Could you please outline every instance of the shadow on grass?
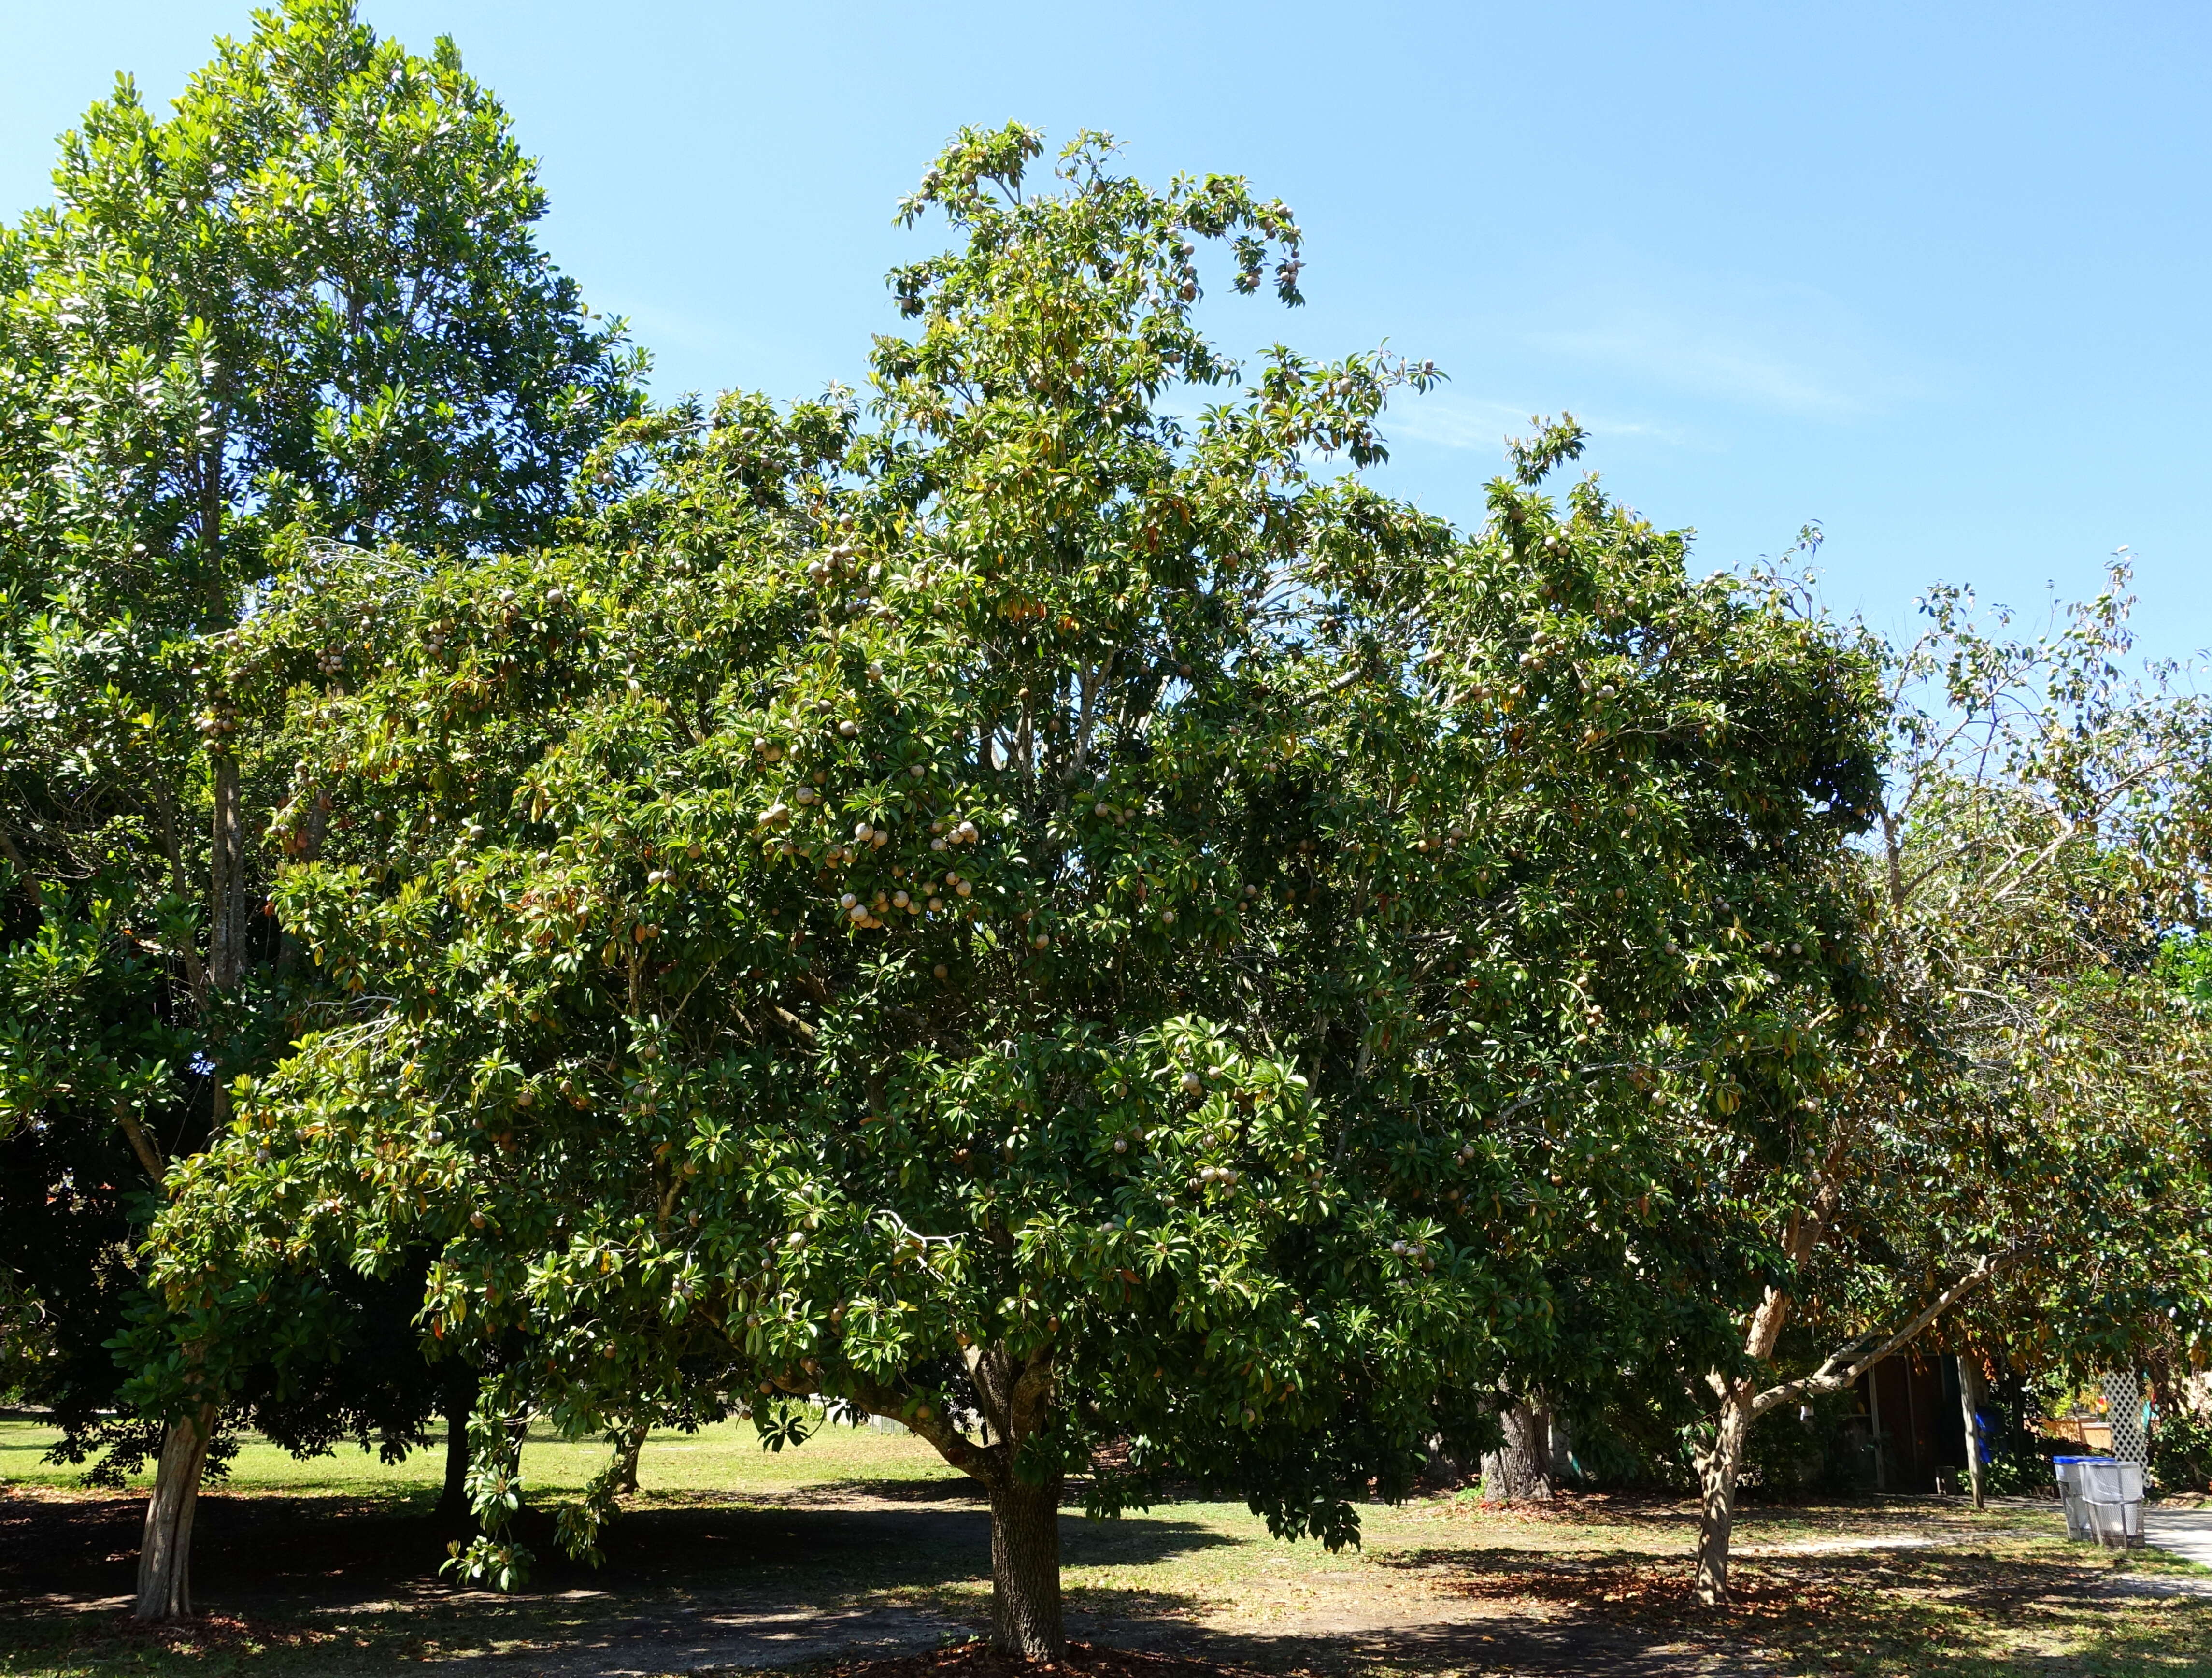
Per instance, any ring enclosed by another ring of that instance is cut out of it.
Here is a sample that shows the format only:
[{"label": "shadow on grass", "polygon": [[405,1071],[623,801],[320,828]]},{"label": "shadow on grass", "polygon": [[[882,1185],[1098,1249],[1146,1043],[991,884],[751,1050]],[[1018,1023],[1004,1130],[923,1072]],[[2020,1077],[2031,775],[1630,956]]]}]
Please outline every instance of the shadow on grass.
[{"label": "shadow on grass", "polygon": [[1340,1675],[1344,1678],[1404,1678],[1411,1675],[1514,1675],[1514,1678],[1683,1678],[1692,1672],[1703,1678],[1771,1678],[1772,1666],[1739,1667],[1696,1645],[1671,1636],[1656,1641],[1630,1629],[1587,1622],[1502,1618],[1494,1620],[1438,1621],[1350,1634],[1226,1632],[1193,1629],[1148,1640],[1145,1645],[1264,1672]]},{"label": "shadow on grass", "polygon": [[980,1482],[963,1473],[931,1478],[852,1476],[813,1482],[795,1489],[800,1497],[817,1497],[824,1493],[866,1497],[890,1502],[985,1506],[988,1496]]},{"label": "shadow on grass", "polygon": [[[550,1516],[526,1511],[517,1532],[538,1555],[532,1595],[580,1590],[605,1592],[742,1581],[750,1587],[802,1577],[869,1589],[922,1587],[988,1576],[988,1509],[965,1500],[936,1508],[862,1509],[706,1505],[632,1507],[605,1530],[604,1565],[595,1569],[560,1556]],[[210,1605],[227,1599],[261,1605],[274,1598],[327,1607],[381,1600],[399,1589],[434,1589],[447,1535],[430,1517],[381,1502],[270,1496],[230,1497],[216,1493],[202,1497],[195,1523],[194,1594]],[[0,1596],[90,1602],[119,1596],[131,1588],[143,1505],[135,1497],[0,1502]],[[1235,1541],[1190,1522],[1138,1517],[1097,1523],[1065,1517],[1068,1559],[1148,1564]]]},{"label": "shadow on grass", "polygon": [[[205,1622],[183,1638],[258,1657],[301,1649],[319,1662],[354,1649],[387,1661],[518,1644],[544,1647],[646,1632],[647,1622],[716,1609],[806,1616],[878,1596],[924,1602],[971,1598],[989,1583],[988,1510],[965,1501],[886,1509],[644,1505],[629,1510],[604,1535],[605,1563],[595,1570],[560,1555],[550,1517],[526,1513],[518,1533],[538,1557],[528,1589],[507,1597],[453,1589],[437,1577],[447,1535],[427,1513],[374,1500],[204,1494],[195,1522],[194,1598]],[[0,1499],[0,1648],[59,1648],[94,1659],[99,1650],[140,1647],[150,1655],[177,1643],[125,1632],[120,1617],[133,1583],[143,1505],[137,1498]],[[1105,1528],[1070,1516],[1064,1522],[1067,1557],[1146,1565],[1233,1541],[1189,1522],[1133,1517]]]},{"label": "shadow on grass", "polygon": [[1980,1678],[2043,1670],[2119,1675],[2212,1672],[2212,1601],[2200,1596],[2131,1598],[2113,1590],[2112,1567],[2096,1556],[1999,1554],[1961,1545],[1891,1551],[1856,1551],[1741,1561],[1731,1570],[1731,1602],[1711,1608],[1696,1600],[1689,1560],[1613,1549],[1561,1557],[1500,1547],[1419,1549],[1376,1558],[1382,1566],[1419,1572],[1431,1588],[1509,1615],[1540,1615],[1565,1629],[1578,1623],[1617,1628],[1646,1647],[1674,1644],[1718,1659],[1764,1648],[1817,1673],[1913,1673],[1917,1678]]},{"label": "shadow on grass", "polygon": [[[366,1498],[209,1495],[201,1505],[194,1575],[203,1621],[179,1633],[127,1632],[118,1606],[131,1587],[143,1505],[135,1498],[0,1497],[0,1669],[75,1674],[124,1665],[160,1675],[239,1673],[371,1678],[406,1663],[492,1651],[516,1651],[509,1674],[690,1669],[743,1648],[785,1660],[809,1638],[866,1650],[927,1646],[974,1618],[988,1590],[988,1513],[957,1482],[853,1481],[875,1507],[644,1499],[606,1534],[607,1565],[594,1571],[559,1557],[547,1518],[527,1519],[522,1535],[542,1558],[529,1590],[509,1597],[450,1590],[435,1577],[444,1537],[422,1506]],[[1630,1533],[1567,1551],[1514,1547],[1509,1535],[1468,1532],[1474,1543],[1370,1553],[1417,1590],[1357,1593],[1298,1623],[1237,1632],[1195,1625],[1173,1571],[1070,1590],[1070,1614],[1099,1641],[1176,1651],[1258,1669],[1345,1675],[1503,1671],[1645,1678],[1688,1672],[1899,1673],[1930,1678],[2095,1673],[2118,1678],[2212,1674],[2212,1599],[2119,1596],[2109,1560],[2050,1546],[1962,1542],[1908,1550],[1832,1552],[1740,1561],[1735,1603],[1717,1613],[1694,1602],[1686,1554],[1656,1557]],[[1141,1517],[1096,1523],[1069,1516],[1062,1524],[1067,1566],[1144,1567],[1237,1541],[1194,1522]],[[1832,1533],[1861,1529],[1814,1511],[1776,1511]],[[883,1486],[935,1495],[881,1499]]]}]

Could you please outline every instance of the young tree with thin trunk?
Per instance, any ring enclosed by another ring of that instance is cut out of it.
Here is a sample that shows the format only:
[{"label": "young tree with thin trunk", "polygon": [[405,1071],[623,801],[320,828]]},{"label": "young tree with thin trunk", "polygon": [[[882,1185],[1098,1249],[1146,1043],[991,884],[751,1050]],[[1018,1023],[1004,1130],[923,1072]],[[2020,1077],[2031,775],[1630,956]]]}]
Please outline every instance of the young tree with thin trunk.
[{"label": "young tree with thin trunk", "polygon": [[1967,1462],[1968,1486],[1972,1505],[1978,1511],[1985,1507],[1984,1450],[1986,1446],[1980,1412],[1986,1399],[1986,1387],[1980,1367],[1973,1356],[1962,1351],[1958,1356],[1962,1423]]},{"label": "young tree with thin trunk", "polygon": [[2001,1350],[2015,1369],[2127,1364],[2150,1324],[2201,1338],[2212,1037],[2159,967],[2160,949],[2199,921],[2207,840],[2208,714],[2166,669],[2130,669],[2118,577],[2111,592],[2066,611],[2051,633],[2025,641],[1977,624],[1960,591],[1931,591],[1928,635],[1890,660],[1893,747],[1876,844],[1862,863],[1865,958],[1884,995],[1787,1153],[1746,1175],[1738,1240],[1773,1257],[1741,1316],[1740,1350],[1706,1377],[1717,1410],[1697,1462],[1705,1495],[1698,1582],[1709,1600],[1724,1597],[1736,1480],[1749,1427],[1767,1411],[1840,1389],[1935,1329],[1961,1345]]}]

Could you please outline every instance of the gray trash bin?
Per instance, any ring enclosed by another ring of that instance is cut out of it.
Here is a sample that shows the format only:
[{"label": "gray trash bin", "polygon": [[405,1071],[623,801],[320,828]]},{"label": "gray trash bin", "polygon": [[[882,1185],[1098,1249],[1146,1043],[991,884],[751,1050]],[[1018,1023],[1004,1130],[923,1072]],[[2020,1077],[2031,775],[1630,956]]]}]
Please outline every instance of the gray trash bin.
[{"label": "gray trash bin", "polygon": [[2059,1456],[2052,1459],[2069,1539],[2087,1541],[2094,1536],[2083,1497],[2080,1472],[2084,1464],[2113,1461],[2113,1459],[2077,1456]]},{"label": "gray trash bin", "polygon": [[2086,1461],[2076,1465],[2075,1473],[2091,1536],[2106,1547],[2124,1548],[2143,1544],[2142,1517],[2145,1472],[2142,1464],[2107,1459]]}]

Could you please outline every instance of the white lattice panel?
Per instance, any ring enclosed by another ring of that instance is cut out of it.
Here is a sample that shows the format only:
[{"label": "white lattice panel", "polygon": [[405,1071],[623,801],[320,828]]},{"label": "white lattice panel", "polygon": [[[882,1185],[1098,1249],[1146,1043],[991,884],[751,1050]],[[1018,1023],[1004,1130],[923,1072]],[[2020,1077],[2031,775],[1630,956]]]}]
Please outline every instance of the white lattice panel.
[{"label": "white lattice panel", "polygon": [[2112,1442],[2112,1455],[2120,1461],[2141,1464],[2148,1462],[2148,1442],[2142,1424],[2141,1395],[2137,1379],[2133,1374],[2109,1374],[2104,1377],[2103,1388]]}]

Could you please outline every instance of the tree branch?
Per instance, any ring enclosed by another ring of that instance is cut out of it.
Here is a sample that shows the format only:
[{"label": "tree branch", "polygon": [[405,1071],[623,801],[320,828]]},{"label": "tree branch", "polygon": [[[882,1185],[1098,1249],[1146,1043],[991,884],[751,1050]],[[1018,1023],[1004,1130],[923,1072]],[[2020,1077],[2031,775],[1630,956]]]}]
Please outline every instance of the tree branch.
[{"label": "tree branch", "polygon": [[1779,1405],[1806,1395],[1834,1392],[1849,1386],[1869,1369],[1914,1339],[1954,1304],[1988,1280],[2010,1258],[2008,1255],[1986,1255],[1899,1330],[1872,1351],[1853,1358],[1854,1349],[1864,1341],[1831,1355],[1814,1373],[1766,1389],[1751,1400],[1750,1414],[1754,1418]]},{"label": "tree branch", "polygon": [[951,1426],[948,1418],[933,1410],[927,1418],[920,1414],[922,1401],[856,1374],[847,1374],[840,1383],[844,1395],[870,1413],[891,1417],[930,1444],[950,1465],[988,1485],[1000,1466],[997,1457],[1000,1446],[975,1446]]},{"label": "tree branch", "polygon": [[164,1175],[162,1163],[151,1140],[136,1116],[125,1109],[118,1108],[117,1116],[132,1150],[142,1166],[157,1186],[161,1183]]}]

